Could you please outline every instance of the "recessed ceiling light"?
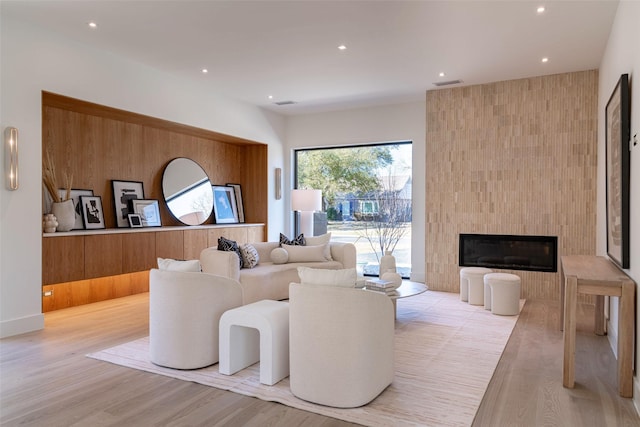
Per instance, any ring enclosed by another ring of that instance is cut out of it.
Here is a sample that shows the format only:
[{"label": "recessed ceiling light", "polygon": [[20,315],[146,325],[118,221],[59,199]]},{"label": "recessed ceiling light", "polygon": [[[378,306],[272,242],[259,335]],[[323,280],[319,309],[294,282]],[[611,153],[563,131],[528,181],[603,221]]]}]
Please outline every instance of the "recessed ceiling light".
[{"label": "recessed ceiling light", "polygon": [[444,77],[446,74],[444,72],[440,72],[439,75],[439,77]]},{"label": "recessed ceiling light", "polygon": [[87,23],[88,26],[93,29],[97,28],[97,23],[92,21]]},{"label": "recessed ceiling light", "polygon": [[537,13],[540,14],[544,12],[545,11],[545,7],[543,6],[541,6],[537,8]]},{"label": "recessed ceiling light", "polygon": [[270,99],[273,99],[273,95],[269,95],[268,98],[268,99],[272,100]]},{"label": "recessed ceiling light", "polygon": [[549,58],[545,57],[543,58],[542,58],[541,62],[546,63],[549,61]]},{"label": "recessed ceiling light", "polygon": [[200,71],[204,74],[207,74],[208,73],[208,69],[204,68]]},{"label": "recessed ceiling light", "polygon": [[339,45],[338,48],[340,50],[345,50],[348,48],[344,45]]}]

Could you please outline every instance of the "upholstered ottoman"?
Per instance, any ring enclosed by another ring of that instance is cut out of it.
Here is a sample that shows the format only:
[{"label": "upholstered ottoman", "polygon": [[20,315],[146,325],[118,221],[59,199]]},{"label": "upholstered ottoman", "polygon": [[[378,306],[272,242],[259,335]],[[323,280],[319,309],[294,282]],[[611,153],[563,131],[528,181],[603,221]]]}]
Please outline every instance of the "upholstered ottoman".
[{"label": "upholstered ottoman", "polygon": [[289,375],[289,302],[270,300],[262,300],[257,302],[226,311],[221,317],[219,325],[219,372],[226,375],[231,375],[255,363],[260,361],[260,384],[273,385]]},{"label": "upholstered ottoman", "polygon": [[485,289],[490,293],[490,308],[493,314],[502,315],[518,315],[520,303],[519,305],[521,286],[521,280],[519,276],[513,274],[501,273],[491,273],[484,276]]},{"label": "upholstered ottoman", "polygon": [[474,305],[480,305],[484,304],[484,284],[483,279],[485,274],[493,273],[491,269],[480,267],[465,267],[460,270],[460,297],[462,301],[468,301],[469,304]]}]

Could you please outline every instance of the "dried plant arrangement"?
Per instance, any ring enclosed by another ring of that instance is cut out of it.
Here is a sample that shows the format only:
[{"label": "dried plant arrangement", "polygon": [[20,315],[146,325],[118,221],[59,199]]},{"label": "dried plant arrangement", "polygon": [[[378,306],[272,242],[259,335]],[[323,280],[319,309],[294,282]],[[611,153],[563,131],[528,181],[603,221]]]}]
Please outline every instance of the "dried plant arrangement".
[{"label": "dried plant arrangement", "polygon": [[45,187],[51,196],[53,202],[58,203],[64,201],[69,200],[71,196],[70,194],[72,185],[73,178],[73,174],[64,173],[64,184],[63,188],[66,190],[64,198],[60,196],[58,189],[58,182],[55,170],[55,165],[51,155],[48,151],[43,161],[43,182]]}]

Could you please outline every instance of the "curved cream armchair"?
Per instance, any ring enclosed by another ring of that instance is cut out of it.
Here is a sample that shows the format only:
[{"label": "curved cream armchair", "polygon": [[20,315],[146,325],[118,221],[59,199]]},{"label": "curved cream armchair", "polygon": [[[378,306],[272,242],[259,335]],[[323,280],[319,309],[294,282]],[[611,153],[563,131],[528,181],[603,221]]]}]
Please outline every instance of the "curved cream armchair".
[{"label": "curved cream armchair", "polygon": [[365,405],[375,398],[392,382],[394,374],[394,328],[395,324],[393,304],[386,295],[360,289],[291,283],[289,288],[290,302],[290,387],[293,394],[304,400],[329,406],[347,408]]},{"label": "curved cream armchair", "polygon": [[206,273],[192,272],[182,272],[152,269],[150,273],[150,311],[149,315],[150,341],[150,359],[154,364],[177,369],[196,369],[216,363],[219,359],[219,319],[225,311],[242,305],[242,291],[236,282],[230,279]]}]

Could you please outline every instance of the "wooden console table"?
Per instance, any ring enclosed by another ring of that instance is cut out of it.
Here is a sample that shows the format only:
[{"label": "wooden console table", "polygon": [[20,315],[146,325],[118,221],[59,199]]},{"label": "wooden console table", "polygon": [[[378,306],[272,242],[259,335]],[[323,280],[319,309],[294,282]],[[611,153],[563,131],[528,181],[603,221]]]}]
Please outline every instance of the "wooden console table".
[{"label": "wooden console table", "polygon": [[622,271],[606,258],[593,256],[562,256],[561,261],[561,303],[564,309],[561,313],[561,323],[563,327],[564,337],[563,386],[572,389],[575,383],[576,309],[577,293],[596,295],[595,332],[600,335],[604,334],[604,296],[614,296],[619,297],[619,310],[617,356],[617,375],[619,394],[624,397],[633,397],[633,370],[635,283]]}]

